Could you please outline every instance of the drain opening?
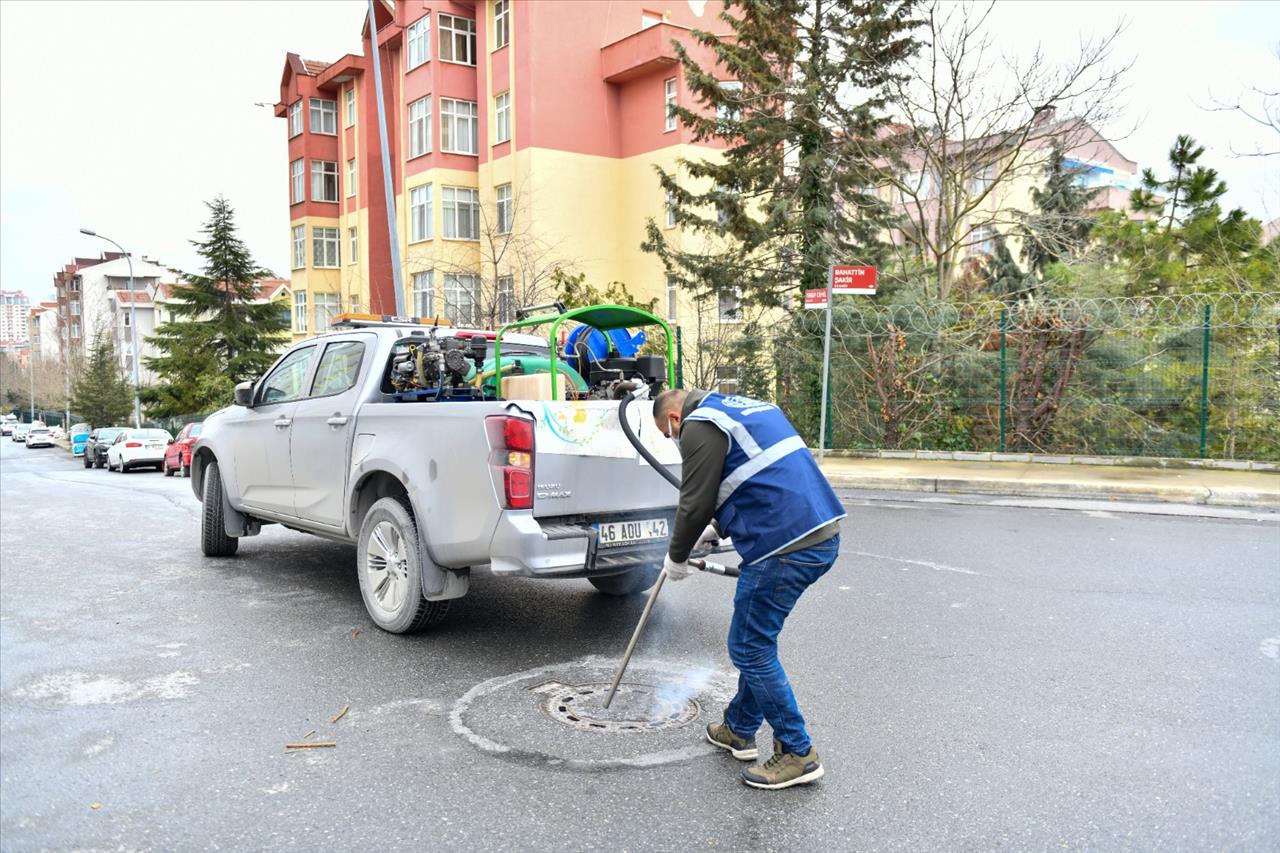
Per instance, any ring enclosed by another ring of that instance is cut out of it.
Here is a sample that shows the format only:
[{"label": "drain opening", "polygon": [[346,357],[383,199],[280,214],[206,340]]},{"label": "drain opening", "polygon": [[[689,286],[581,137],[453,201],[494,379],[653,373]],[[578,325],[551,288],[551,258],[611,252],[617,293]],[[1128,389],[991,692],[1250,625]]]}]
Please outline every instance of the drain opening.
[{"label": "drain opening", "polygon": [[609,708],[602,706],[608,691],[607,684],[566,685],[552,682],[532,689],[543,694],[542,710],[556,721],[584,731],[607,732],[634,732],[653,731],[682,727],[699,717],[701,709],[695,699],[666,695],[658,688],[644,684],[628,683],[621,684]]}]

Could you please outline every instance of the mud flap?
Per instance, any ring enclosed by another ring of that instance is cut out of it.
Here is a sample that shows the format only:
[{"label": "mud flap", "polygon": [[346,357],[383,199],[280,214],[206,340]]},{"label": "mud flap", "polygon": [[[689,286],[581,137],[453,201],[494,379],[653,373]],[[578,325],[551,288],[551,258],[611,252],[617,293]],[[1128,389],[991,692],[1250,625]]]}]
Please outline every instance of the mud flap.
[{"label": "mud flap", "polygon": [[259,521],[250,518],[236,510],[230,504],[226,489],[220,489],[222,496],[224,532],[227,536],[238,538],[258,535],[262,526]]}]

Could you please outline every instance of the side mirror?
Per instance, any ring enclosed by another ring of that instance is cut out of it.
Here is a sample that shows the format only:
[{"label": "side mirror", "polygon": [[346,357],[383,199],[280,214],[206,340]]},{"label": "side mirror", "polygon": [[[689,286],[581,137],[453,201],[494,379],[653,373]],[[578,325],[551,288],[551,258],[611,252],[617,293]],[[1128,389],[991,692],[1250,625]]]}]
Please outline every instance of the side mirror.
[{"label": "side mirror", "polygon": [[245,381],[236,385],[234,391],[234,400],[235,404],[247,408],[253,408],[254,383],[250,381]]}]

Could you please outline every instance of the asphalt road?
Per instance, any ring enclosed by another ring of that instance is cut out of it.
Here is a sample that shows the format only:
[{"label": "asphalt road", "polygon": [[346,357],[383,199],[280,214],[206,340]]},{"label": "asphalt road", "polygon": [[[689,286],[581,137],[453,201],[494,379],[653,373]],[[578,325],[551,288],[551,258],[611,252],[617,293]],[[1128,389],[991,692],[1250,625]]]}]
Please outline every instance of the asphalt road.
[{"label": "asphalt road", "polygon": [[[1074,849],[1273,850],[1280,848],[1280,528],[1273,519],[1165,517],[1104,509],[1070,510],[846,496],[850,510],[840,562],[801,602],[783,637],[783,654],[828,774],[815,786],[773,793],[743,787],[738,763],[699,744],[701,724],[720,713],[715,685],[732,674],[723,643],[731,606],[731,581],[704,576],[664,589],[634,677],[655,686],[676,671],[708,673],[695,722],[653,734],[584,732],[551,721],[537,703],[565,678],[596,678],[622,649],[643,601],[600,597],[586,584],[473,577],[472,592],[434,633],[406,639],[378,632],[364,615],[354,570],[354,549],[270,526],[229,561],[199,554],[197,503],[181,479],[83,469],[60,450],[29,450],[0,440],[0,840],[5,851],[48,849],[585,849]],[[289,754],[282,747],[311,733],[338,746]],[[529,749],[505,751],[506,742],[538,740]]]}]

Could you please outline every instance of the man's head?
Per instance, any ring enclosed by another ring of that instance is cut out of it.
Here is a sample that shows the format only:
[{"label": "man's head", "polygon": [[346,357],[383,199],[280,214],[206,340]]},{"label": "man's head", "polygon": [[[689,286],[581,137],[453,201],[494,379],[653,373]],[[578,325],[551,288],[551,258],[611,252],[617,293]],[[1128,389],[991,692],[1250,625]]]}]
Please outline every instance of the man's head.
[{"label": "man's head", "polygon": [[670,389],[660,393],[654,400],[654,420],[659,430],[669,437],[675,438],[679,435],[682,419],[682,409],[689,392],[685,389]]}]

